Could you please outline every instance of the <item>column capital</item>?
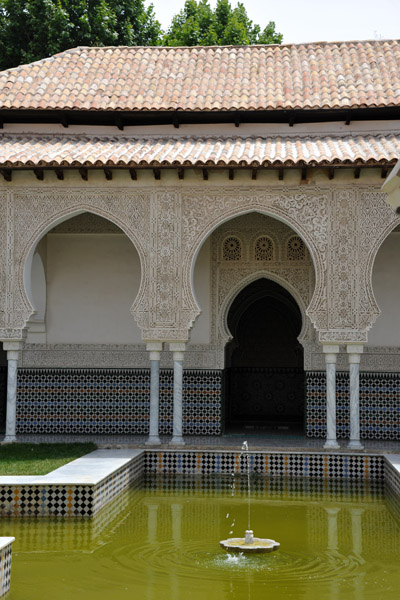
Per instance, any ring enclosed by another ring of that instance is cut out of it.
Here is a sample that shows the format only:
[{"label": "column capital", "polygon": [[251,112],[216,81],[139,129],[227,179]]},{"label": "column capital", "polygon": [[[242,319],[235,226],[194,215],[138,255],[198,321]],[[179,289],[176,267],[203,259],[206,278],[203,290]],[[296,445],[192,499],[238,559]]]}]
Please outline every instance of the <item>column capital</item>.
[{"label": "column capital", "polygon": [[163,343],[161,342],[151,341],[153,342],[147,342],[146,345],[146,349],[149,353],[149,357],[150,361],[154,360],[156,361],[160,361],[160,354],[163,349]]},{"label": "column capital", "polygon": [[159,341],[146,341],[146,350],[150,352],[154,351],[155,352],[161,352],[163,349],[163,342]]},{"label": "column capital", "polygon": [[322,349],[324,354],[338,354],[340,350],[340,346],[337,342],[337,344],[333,343],[322,343]]},{"label": "column capital", "polygon": [[172,352],[184,352],[186,348],[186,342],[184,341],[176,341],[172,342],[169,342],[169,350]]},{"label": "column capital", "polygon": [[337,344],[322,344],[322,349],[325,356],[325,363],[328,364],[335,364],[337,359],[337,354],[338,354],[340,350],[340,346]]},{"label": "column capital", "polygon": [[363,344],[355,343],[353,344],[347,344],[346,346],[346,350],[349,355],[356,354],[356,355],[360,355],[362,354],[364,349],[364,345]]},{"label": "column capital", "polygon": [[176,361],[183,361],[184,359],[184,352],[186,348],[186,343],[181,341],[182,342],[170,342],[169,344],[169,348],[170,350],[173,354],[173,360]]},{"label": "column capital", "polygon": [[23,346],[22,340],[4,340],[3,343],[3,350],[8,352],[11,351],[17,352],[22,349],[22,344]]}]

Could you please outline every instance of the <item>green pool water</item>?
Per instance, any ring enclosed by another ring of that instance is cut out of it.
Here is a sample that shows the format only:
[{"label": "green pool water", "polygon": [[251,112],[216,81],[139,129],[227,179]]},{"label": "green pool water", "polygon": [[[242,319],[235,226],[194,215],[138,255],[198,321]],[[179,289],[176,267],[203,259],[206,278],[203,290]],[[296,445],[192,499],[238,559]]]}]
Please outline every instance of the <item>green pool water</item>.
[{"label": "green pool water", "polygon": [[201,479],[175,476],[154,478],[126,492],[91,521],[52,519],[1,519],[0,535],[15,535],[12,567],[11,588],[7,600],[123,600],[127,599],[154,600],[272,599],[277,600],[398,600],[400,596],[400,527],[396,502],[385,500],[382,490],[305,480],[276,480],[256,479],[252,482],[251,503],[251,524],[256,536],[273,538],[282,544],[277,552],[264,555],[229,555],[219,547],[219,540],[243,535],[247,526],[248,508],[244,479],[216,478]]}]

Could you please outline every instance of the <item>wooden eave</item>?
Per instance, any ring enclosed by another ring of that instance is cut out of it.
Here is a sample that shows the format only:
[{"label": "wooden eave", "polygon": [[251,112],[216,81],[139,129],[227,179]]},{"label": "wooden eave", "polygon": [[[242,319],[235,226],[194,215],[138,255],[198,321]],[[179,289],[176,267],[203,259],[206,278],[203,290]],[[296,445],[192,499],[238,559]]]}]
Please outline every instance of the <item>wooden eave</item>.
[{"label": "wooden eave", "polygon": [[353,121],[375,121],[400,120],[400,107],[391,107],[346,109],[281,110],[231,111],[122,111],[114,110],[107,111],[83,110],[20,110],[0,109],[0,129],[7,123],[61,124],[65,127],[72,125],[92,125],[116,127],[121,130],[129,126],[172,125],[177,128],[184,124],[232,124],[238,127],[242,124],[249,123],[279,123],[294,126],[301,123],[342,122],[349,124]]}]

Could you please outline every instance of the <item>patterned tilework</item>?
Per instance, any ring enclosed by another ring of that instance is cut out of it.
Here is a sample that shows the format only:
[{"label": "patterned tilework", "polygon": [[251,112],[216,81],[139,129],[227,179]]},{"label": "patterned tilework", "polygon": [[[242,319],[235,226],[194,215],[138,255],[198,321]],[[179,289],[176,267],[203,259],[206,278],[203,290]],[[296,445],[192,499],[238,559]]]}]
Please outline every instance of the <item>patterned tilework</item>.
[{"label": "patterned tilework", "polygon": [[[119,499],[123,499],[126,491],[133,488],[145,474],[156,474],[160,476],[150,485],[161,493],[168,492],[171,479],[165,480],[166,473],[172,475],[174,485],[178,481],[180,491],[200,490],[211,483],[209,495],[228,488],[240,494],[246,493],[246,461],[239,452],[224,451],[199,451],[149,450],[143,452],[123,467],[96,485],[0,485],[0,516],[19,517],[31,516],[80,517],[103,516],[99,525],[101,531],[101,521],[110,521],[109,509],[103,510],[107,506],[120,505]],[[298,494],[311,493],[317,501],[333,493],[338,501],[344,494],[355,493],[371,501],[380,494],[384,481],[398,501],[400,497],[400,478],[390,466],[384,466],[386,459],[381,455],[376,456],[333,454],[266,453],[257,451],[249,456],[250,469],[253,474],[253,493],[258,496],[266,492],[277,498],[284,494]],[[198,479],[184,479],[191,475],[198,475],[206,478],[206,483]]]},{"label": "patterned tilework", "polygon": [[[400,440],[400,373],[360,373],[360,419],[361,437],[367,439]],[[306,429],[308,437],[326,437],[326,396],[325,373],[321,372],[307,372],[306,377]],[[337,372],[337,438],[349,438],[349,373]]]},{"label": "patterned tilework", "polygon": [[400,473],[391,465],[387,459],[385,459],[384,468],[385,485],[392,490],[397,497],[400,498]]},{"label": "patterned tilework", "polygon": [[10,587],[11,571],[12,549],[12,543],[11,543],[1,549],[0,554],[0,596],[5,595],[9,591]]},{"label": "patterned tilework", "polygon": [[[71,433],[148,434],[149,415],[150,375],[149,370],[122,369],[118,370],[92,369],[22,369],[18,371],[17,412],[17,433]],[[183,435],[219,435],[221,431],[221,371],[200,371],[184,371],[183,384]],[[162,370],[160,377],[160,434],[172,434],[173,394],[173,370]]]},{"label": "patterned tilework", "polygon": [[96,486],[94,496],[94,507],[93,512],[95,514],[104,506],[116,497],[123,491],[132,485],[134,481],[140,477],[144,471],[144,455],[142,453],[119,470],[113,473]]},{"label": "patterned tilework", "polygon": [[[365,479],[383,479],[383,456],[365,456],[337,454],[289,454],[256,452],[250,455],[249,460],[251,472],[277,477],[313,477],[331,479],[341,478],[350,480]],[[147,451],[145,457],[145,473],[166,473],[200,475],[219,474],[242,474],[246,472],[246,465],[240,452],[174,451]]]},{"label": "patterned tilework", "polygon": [[[296,477],[262,476],[252,475],[251,482],[251,491],[252,497],[264,497],[266,493],[270,498],[277,499],[294,500],[306,496],[311,501],[317,502],[326,499],[333,501],[348,502],[350,493],[353,500],[371,503],[384,497],[384,484],[382,479],[329,479]],[[228,492],[232,495],[237,496],[247,495],[248,491],[247,476],[238,474],[232,475],[209,474],[195,476],[191,475],[156,473],[149,473],[144,476],[143,487],[146,491],[155,492],[161,496],[177,492],[181,495],[198,495],[210,497],[217,497],[223,492]]]},{"label": "patterned tilework", "polygon": [[[222,376],[222,372],[217,370],[201,371],[193,371],[185,370],[183,376],[183,435],[221,435]],[[172,434],[173,406],[173,370],[162,370],[160,376],[160,434]]]},{"label": "patterned tilework", "polygon": [[144,466],[143,453],[133,459],[123,467],[106,478],[97,485],[56,485],[52,484],[42,485],[0,485],[0,516],[19,517],[26,517],[33,516],[92,517],[104,506],[132,484],[135,479],[142,475]]}]

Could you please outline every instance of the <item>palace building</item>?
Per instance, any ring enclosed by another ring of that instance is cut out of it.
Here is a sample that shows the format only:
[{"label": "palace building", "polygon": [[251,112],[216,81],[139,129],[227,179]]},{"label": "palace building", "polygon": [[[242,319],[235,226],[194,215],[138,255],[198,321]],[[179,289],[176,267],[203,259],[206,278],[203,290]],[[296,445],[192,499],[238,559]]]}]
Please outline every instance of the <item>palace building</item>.
[{"label": "palace building", "polygon": [[149,444],[158,444],[160,434],[172,435],[172,445],[184,444],[185,435],[220,435],[226,432],[287,431],[325,439],[325,448],[362,448],[363,439],[399,440],[400,425],[400,214],[400,178],[395,166],[400,155],[400,41],[372,41],[236,47],[135,47],[75,48],[37,62],[0,72],[0,378],[1,412],[8,442],[23,434],[145,434]]}]

